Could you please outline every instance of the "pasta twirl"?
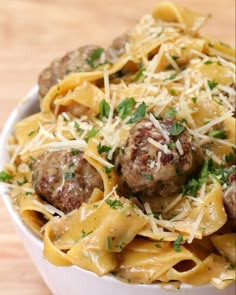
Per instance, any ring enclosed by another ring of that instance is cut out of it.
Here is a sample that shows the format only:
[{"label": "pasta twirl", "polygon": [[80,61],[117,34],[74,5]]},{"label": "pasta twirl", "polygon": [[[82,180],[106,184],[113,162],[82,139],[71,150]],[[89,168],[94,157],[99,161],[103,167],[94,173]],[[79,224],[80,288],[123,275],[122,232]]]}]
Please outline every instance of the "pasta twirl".
[{"label": "pasta twirl", "polygon": [[40,112],[25,118],[16,124],[15,133],[9,143],[10,162],[1,173],[1,180],[5,181],[24,221],[44,241],[44,257],[57,266],[75,265],[93,272],[100,276],[111,273],[117,277],[130,283],[154,284],[158,283],[165,284],[172,282],[200,285],[209,283],[222,290],[235,280],[235,190],[235,51],[223,43],[213,41],[199,35],[199,30],[208,18],[168,2],[161,2],[151,14],[147,14],[117,43],[106,50],[97,47],[85,60],[88,64],[85,71],[81,67],[79,72],[69,72],[40,99]]}]

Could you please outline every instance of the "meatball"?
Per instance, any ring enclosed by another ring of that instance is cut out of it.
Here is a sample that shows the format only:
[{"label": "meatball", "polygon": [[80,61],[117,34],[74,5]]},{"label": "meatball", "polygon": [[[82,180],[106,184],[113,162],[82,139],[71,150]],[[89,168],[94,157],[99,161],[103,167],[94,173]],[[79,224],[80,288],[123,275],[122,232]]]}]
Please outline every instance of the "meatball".
[{"label": "meatball", "polygon": [[[38,82],[39,88],[39,93],[40,97],[44,97],[52,86],[58,83],[58,81],[64,78],[68,73],[73,72],[77,72],[82,71],[87,72],[92,70],[101,63],[105,63],[107,56],[106,58],[107,53],[101,47],[93,45],[87,45],[89,46],[84,46],[77,49],[73,51],[69,52],[61,58],[57,59],[52,62],[50,66],[43,70],[39,76]],[[91,57],[95,51],[95,50],[101,49],[100,53],[96,56]]]},{"label": "meatball", "polygon": [[[152,197],[157,196],[165,196],[176,193],[181,191],[183,185],[190,176],[198,171],[204,160],[202,149],[193,141],[189,133],[182,124],[171,119],[166,118],[161,121],[156,121],[156,123],[149,119],[143,119],[131,128],[130,133],[119,155],[119,161],[121,168],[121,176],[124,182],[124,187],[130,192],[142,197],[148,196]],[[172,130],[175,126],[179,126],[178,135],[170,135],[177,133]]]},{"label": "meatball", "polygon": [[[229,218],[230,219],[232,220],[235,225],[236,223],[236,172],[234,172],[228,177],[228,178],[226,182],[227,186],[227,188],[224,192],[223,197],[224,201],[224,205]],[[234,166],[234,171],[235,171],[235,167]]]},{"label": "meatball", "polygon": [[83,157],[83,153],[76,150],[66,151],[46,152],[33,164],[33,174],[32,176],[33,186],[37,194],[45,199],[51,204],[65,213],[67,213],[75,209],[80,207],[82,203],[88,201],[94,188],[98,188],[103,190],[103,183],[100,175]]}]

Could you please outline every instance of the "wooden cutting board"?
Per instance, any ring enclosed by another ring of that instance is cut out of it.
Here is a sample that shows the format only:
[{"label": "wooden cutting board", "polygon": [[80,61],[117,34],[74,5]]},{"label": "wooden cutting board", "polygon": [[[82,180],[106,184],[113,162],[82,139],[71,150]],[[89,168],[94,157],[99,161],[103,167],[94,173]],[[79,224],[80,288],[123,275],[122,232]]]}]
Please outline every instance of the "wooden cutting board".
[{"label": "wooden cutting board", "polygon": [[[154,0],[145,1],[129,0],[107,0],[103,1],[91,0],[26,0],[22,1],[12,0],[0,0],[0,80],[1,84],[0,93],[0,131],[10,112],[20,99],[37,81],[38,73],[49,64],[52,59],[62,55],[66,52],[82,45],[93,44],[108,45],[112,39],[127,30],[145,13],[149,12],[158,2]],[[50,293],[25,251],[15,233],[14,228],[0,199],[0,294],[7,295],[34,295],[41,294],[46,295]],[[216,1],[212,0],[199,0],[185,1],[178,0],[174,2],[205,14],[212,14],[212,18],[201,32],[229,44],[235,45],[235,0]]]}]

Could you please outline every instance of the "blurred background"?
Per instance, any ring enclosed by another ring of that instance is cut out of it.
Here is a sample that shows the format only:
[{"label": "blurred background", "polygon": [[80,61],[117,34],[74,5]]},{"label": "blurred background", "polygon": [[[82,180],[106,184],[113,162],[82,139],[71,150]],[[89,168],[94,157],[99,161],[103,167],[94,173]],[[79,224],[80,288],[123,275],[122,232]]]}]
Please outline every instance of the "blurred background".
[{"label": "blurred background", "polygon": [[[37,83],[38,74],[44,68],[55,58],[63,55],[68,51],[87,44],[97,44],[105,47],[117,36],[130,29],[142,15],[151,11],[157,5],[158,0],[105,0],[101,1],[93,0],[0,0],[0,132],[10,112],[33,85]],[[0,199],[0,294],[13,295],[17,294],[32,295],[41,294],[45,295],[50,294],[27,255],[16,235]],[[205,14],[211,14],[212,18],[202,30],[201,33],[235,46],[235,0],[218,1],[214,0],[175,0],[174,3]]]}]

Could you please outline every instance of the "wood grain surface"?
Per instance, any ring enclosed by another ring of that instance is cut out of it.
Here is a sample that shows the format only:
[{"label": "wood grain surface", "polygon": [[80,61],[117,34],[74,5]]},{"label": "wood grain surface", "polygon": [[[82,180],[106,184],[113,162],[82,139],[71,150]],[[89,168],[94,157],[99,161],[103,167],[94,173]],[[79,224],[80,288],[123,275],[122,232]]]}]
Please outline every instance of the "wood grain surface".
[{"label": "wood grain surface", "polygon": [[[107,0],[101,1],[93,0],[0,0],[0,131],[10,112],[18,102],[37,81],[37,77],[40,71],[49,64],[52,59],[80,46],[90,44],[108,45],[112,39],[127,30],[145,13],[149,12],[157,4],[157,0]],[[48,295],[49,291],[28,257],[15,232],[11,222],[1,200],[0,201],[0,295],[35,295],[39,294]],[[201,33],[235,46],[235,0],[218,1],[214,0],[194,0],[190,1],[176,0],[176,3],[206,14],[211,14],[212,18],[204,28]]]}]

